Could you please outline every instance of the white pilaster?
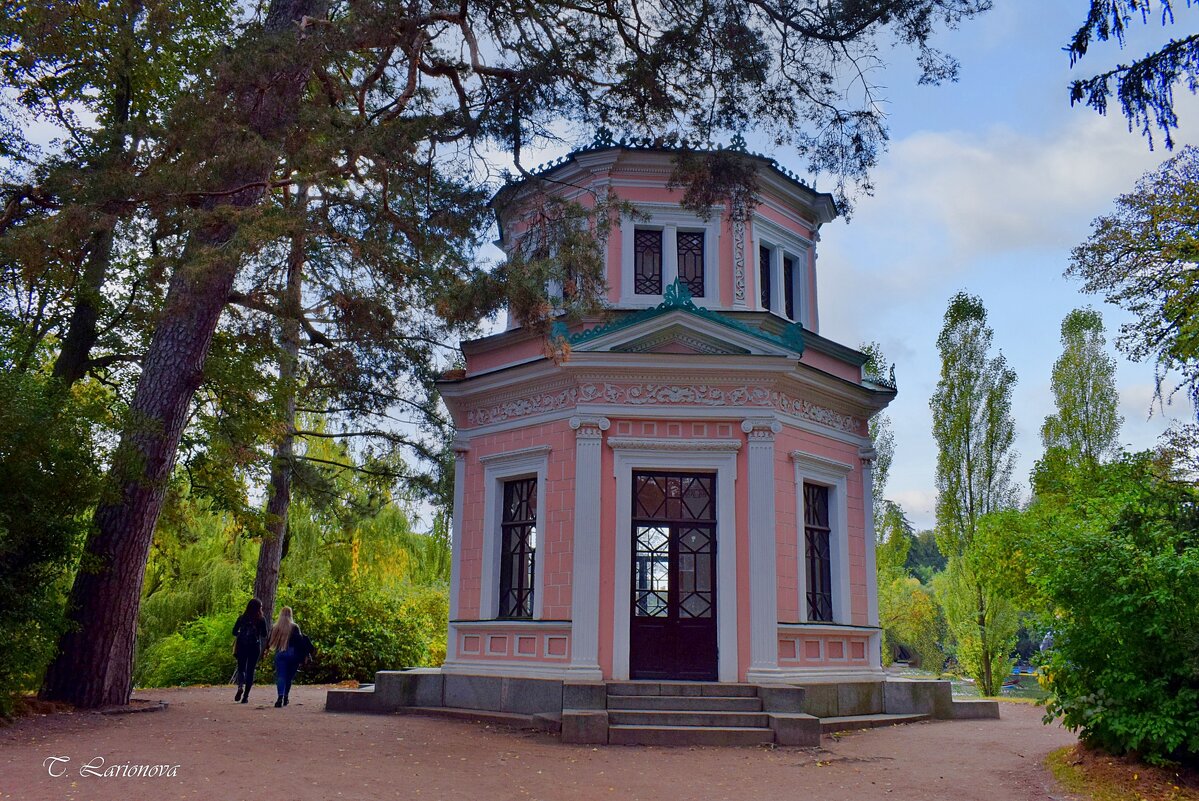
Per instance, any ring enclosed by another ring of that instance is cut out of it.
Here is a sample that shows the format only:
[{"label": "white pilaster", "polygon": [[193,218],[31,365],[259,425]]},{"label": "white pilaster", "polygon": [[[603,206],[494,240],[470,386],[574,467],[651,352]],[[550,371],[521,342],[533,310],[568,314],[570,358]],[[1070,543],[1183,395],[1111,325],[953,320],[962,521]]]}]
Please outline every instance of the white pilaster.
[{"label": "white pilaster", "polygon": [[751,418],[742,422],[741,428],[748,436],[748,482],[751,660],[747,677],[748,681],[770,681],[778,672],[778,626],[775,491],[774,438],[783,426],[772,418]]},{"label": "white pilaster", "polygon": [[[876,535],[873,513],[874,496],[873,479],[873,466],[878,452],[873,448],[863,448],[858,451],[862,468],[865,544],[865,559],[867,602],[867,622],[869,626],[877,627],[879,623],[877,571],[876,564]],[[881,637],[876,634],[871,640],[871,666],[881,666]]]},{"label": "white pilaster", "polygon": [[606,417],[575,416],[568,422],[576,434],[575,493],[573,529],[571,676],[578,679],[602,680],[603,676],[598,663],[600,568],[601,463],[603,434],[611,425]]},{"label": "white pilaster", "polygon": [[[451,577],[450,584],[449,617],[451,621],[459,619],[462,537],[467,458],[469,451],[469,446],[465,441],[455,440],[452,445],[454,456],[454,494],[451,527]],[[447,643],[447,661],[456,658],[456,637],[451,630]]]}]

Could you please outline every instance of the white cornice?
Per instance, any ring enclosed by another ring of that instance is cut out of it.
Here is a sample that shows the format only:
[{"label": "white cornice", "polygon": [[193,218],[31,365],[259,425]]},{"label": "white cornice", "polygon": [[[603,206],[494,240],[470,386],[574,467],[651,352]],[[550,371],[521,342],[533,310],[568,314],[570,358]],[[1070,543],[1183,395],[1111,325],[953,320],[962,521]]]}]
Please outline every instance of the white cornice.
[{"label": "white cornice", "polygon": [[853,466],[845,463],[797,450],[790,453],[790,458],[802,468],[821,472],[845,475],[853,471]]},{"label": "white cornice", "polygon": [[536,446],[494,454],[487,455],[478,457],[478,461],[483,464],[497,463],[501,463],[509,461],[515,461],[526,458],[546,456],[552,451],[552,447],[548,445]]}]

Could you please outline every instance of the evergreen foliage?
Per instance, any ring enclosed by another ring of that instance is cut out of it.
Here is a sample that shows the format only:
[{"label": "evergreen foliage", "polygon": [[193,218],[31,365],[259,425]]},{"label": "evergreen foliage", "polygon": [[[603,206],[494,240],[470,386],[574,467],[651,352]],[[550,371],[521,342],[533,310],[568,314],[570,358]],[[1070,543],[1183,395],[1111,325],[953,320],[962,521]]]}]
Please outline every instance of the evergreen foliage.
[{"label": "evergreen foliage", "polygon": [[946,559],[937,546],[935,532],[930,530],[925,530],[914,533],[904,566],[913,575],[918,578],[924,583],[929,583],[934,575],[945,569],[946,565]]},{"label": "evergreen foliage", "polygon": [[[1137,124],[1152,146],[1154,128],[1162,133],[1167,149],[1173,149],[1172,130],[1177,128],[1173,90],[1180,83],[1194,94],[1199,87],[1199,35],[1194,33],[1169,41],[1160,48],[1128,64],[1120,64],[1110,70],[1071,83],[1069,89],[1071,105],[1082,103],[1104,115],[1114,93],[1131,128]],[[1091,0],[1087,18],[1064,49],[1069,53],[1071,66],[1076,66],[1088,52],[1095,41],[1104,42],[1114,39],[1123,49],[1128,29],[1138,16],[1144,25],[1159,16],[1163,26],[1176,23],[1174,3],[1170,0],[1153,0]],[[1199,2],[1186,0],[1186,10],[1178,9],[1181,14],[1199,10]]]}]

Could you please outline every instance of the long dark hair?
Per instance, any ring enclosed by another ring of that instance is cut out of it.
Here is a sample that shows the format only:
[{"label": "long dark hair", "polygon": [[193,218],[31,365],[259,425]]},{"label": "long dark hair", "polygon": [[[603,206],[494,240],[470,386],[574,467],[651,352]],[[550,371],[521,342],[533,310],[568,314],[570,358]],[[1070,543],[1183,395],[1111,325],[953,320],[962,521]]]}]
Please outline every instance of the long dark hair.
[{"label": "long dark hair", "polygon": [[247,604],[242,617],[251,620],[265,620],[262,606],[262,602],[256,598],[252,598]]}]

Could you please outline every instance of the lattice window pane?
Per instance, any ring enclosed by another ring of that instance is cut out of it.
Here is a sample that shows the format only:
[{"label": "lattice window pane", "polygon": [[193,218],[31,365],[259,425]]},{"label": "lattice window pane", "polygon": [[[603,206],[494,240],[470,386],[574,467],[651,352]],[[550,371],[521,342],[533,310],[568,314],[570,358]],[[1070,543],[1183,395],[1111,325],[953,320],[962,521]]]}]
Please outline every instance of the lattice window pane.
[{"label": "lattice window pane", "polygon": [[771,250],[763,245],[759,250],[759,278],[760,298],[762,307],[767,310],[771,309],[772,297],[771,274]]},{"label": "lattice window pane", "polygon": [[788,319],[795,320],[795,290],[793,281],[794,275],[794,263],[792,259],[784,257],[783,263],[784,298],[785,312]]},{"label": "lattice window pane", "polygon": [[803,486],[804,503],[807,597],[810,620],[832,621],[831,552],[828,497],[828,487],[806,483]]},{"label": "lattice window pane", "polygon": [[658,230],[636,229],[634,233],[634,293],[656,295],[663,293],[662,278],[662,231]]},{"label": "lattice window pane", "polygon": [[501,523],[501,563],[499,616],[531,618],[533,613],[536,536],[537,478],[529,478],[503,482],[503,513]]},{"label": "lattice window pane", "polygon": [[687,287],[693,297],[704,297],[705,292],[704,273],[704,233],[679,231],[677,237],[678,277],[681,283]]}]

